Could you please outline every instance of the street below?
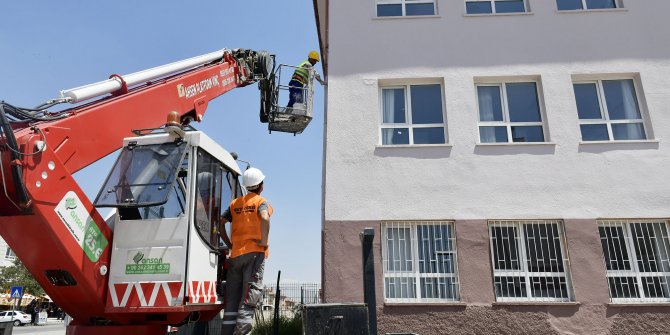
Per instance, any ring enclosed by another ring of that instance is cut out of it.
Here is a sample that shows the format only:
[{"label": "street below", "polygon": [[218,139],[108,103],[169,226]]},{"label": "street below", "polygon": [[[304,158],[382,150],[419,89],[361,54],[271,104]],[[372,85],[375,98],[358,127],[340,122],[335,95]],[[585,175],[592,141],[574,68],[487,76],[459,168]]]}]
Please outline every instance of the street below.
[{"label": "street below", "polygon": [[12,334],[29,334],[52,335],[65,335],[65,325],[62,321],[54,319],[48,319],[46,325],[42,326],[38,326],[28,325],[24,326],[14,327]]}]

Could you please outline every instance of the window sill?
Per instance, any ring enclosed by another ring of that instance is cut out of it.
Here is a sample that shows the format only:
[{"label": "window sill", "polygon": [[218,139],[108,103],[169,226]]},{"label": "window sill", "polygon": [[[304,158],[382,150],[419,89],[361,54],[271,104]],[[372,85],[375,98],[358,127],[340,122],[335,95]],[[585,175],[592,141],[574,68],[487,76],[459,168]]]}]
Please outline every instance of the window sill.
[{"label": "window sill", "polygon": [[571,302],[549,301],[544,302],[540,301],[529,301],[525,302],[513,301],[508,302],[496,302],[492,303],[492,306],[577,306],[581,305],[581,302]]},{"label": "window sill", "polygon": [[450,144],[413,144],[411,145],[405,144],[401,145],[376,145],[375,148],[380,148],[378,149],[387,148],[418,148],[437,147],[451,147],[454,145]]},{"label": "window sill", "polygon": [[570,14],[581,13],[602,12],[626,12],[629,10],[626,8],[614,8],[610,9],[587,9],[567,10],[556,10],[557,13],[562,14]]},{"label": "window sill", "polygon": [[405,303],[397,302],[385,302],[383,306],[390,307],[405,307],[428,306],[445,306],[464,307],[468,305],[463,302],[456,301],[452,302],[433,302],[435,303],[427,302],[409,302]]},{"label": "window sill", "polygon": [[479,142],[475,145],[484,147],[489,146],[554,146],[557,144],[554,142],[506,142],[484,143],[479,143]]},{"label": "window sill", "polygon": [[659,140],[619,140],[617,141],[581,141],[580,140],[579,145],[607,145],[626,144],[630,144],[651,143],[659,143]]},{"label": "window sill", "polygon": [[499,13],[479,14],[463,14],[464,17],[477,17],[506,16],[516,16],[533,15],[533,12],[519,12],[515,13]]},{"label": "window sill", "polygon": [[659,302],[652,303],[648,302],[634,303],[630,302],[632,303],[611,303],[605,304],[609,307],[619,307],[623,308],[628,307],[670,307],[670,302],[665,303]]},{"label": "window sill", "polygon": [[441,18],[441,16],[439,15],[415,15],[413,16],[394,16],[378,17],[376,16],[371,19],[376,20],[388,20],[407,19],[413,19],[434,18]]}]

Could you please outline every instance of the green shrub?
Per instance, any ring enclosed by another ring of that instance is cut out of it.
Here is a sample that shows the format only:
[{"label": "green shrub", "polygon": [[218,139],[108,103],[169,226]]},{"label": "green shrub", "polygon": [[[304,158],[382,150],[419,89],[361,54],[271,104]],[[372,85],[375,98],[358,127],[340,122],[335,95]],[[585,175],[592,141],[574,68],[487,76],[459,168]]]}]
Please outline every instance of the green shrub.
[{"label": "green shrub", "polygon": [[[302,321],[300,315],[297,314],[293,316],[279,316],[279,335],[302,335]],[[273,330],[274,318],[265,319],[261,318],[256,318],[252,331],[250,335],[274,335]]]}]

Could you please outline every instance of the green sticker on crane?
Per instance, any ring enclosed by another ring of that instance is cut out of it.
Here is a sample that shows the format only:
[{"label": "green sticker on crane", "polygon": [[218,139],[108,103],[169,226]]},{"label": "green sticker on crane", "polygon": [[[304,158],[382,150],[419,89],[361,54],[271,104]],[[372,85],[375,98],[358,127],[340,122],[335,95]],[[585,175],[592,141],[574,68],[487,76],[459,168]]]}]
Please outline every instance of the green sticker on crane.
[{"label": "green sticker on crane", "polygon": [[54,210],[60,218],[68,230],[87,256],[93,262],[97,262],[101,256],[108,244],[107,240],[88,213],[75,192],[69,191],[58,204]]},{"label": "green sticker on crane", "polygon": [[87,224],[83,248],[84,251],[91,261],[95,262],[99,259],[102,254],[108,243],[106,239],[92,219]]}]

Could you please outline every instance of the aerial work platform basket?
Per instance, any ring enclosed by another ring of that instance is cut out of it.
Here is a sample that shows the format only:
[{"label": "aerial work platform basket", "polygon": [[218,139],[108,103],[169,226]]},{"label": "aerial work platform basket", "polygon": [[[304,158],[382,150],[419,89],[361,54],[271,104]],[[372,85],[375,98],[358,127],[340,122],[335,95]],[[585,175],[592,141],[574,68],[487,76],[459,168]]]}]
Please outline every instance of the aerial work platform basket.
[{"label": "aerial work platform basket", "polygon": [[[265,108],[266,113],[261,112],[261,122],[268,122],[268,128],[269,132],[275,131],[299,134],[303,132],[312,119],[313,101],[315,70],[311,69],[308,70],[309,75],[306,85],[301,87],[290,85],[291,80],[293,73],[297,67],[289,65],[280,64],[269,82],[259,84],[276,86],[276,92],[272,96],[262,95],[261,108]],[[284,72],[284,77],[282,80],[282,72]],[[265,91],[261,88],[261,92]]]}]

